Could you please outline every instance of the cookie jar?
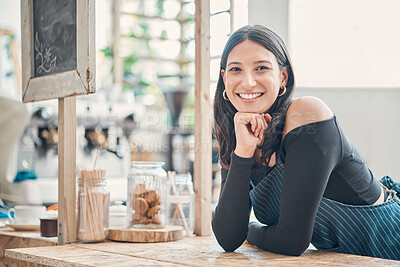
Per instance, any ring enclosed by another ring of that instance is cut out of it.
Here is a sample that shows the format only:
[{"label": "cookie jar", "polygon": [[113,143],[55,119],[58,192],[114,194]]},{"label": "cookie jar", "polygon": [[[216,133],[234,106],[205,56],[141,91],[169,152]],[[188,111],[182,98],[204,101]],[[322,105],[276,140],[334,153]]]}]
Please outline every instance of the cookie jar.
[{"label": "cookie jar", "polygon": [[162,167],[165,162],[154,162],[136,161],[132,163],[131,168],[128,174],[127,211],[127,216],[128,226],[135,228],[164,228],[166,221],[166,200],[168,185],[167,173]]}]

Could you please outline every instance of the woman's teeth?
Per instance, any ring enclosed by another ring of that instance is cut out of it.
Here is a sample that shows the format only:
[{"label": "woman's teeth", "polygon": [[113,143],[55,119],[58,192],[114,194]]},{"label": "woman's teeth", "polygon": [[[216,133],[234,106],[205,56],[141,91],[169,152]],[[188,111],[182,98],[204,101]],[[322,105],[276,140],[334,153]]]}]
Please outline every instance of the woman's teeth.
[{"label": "woman's teeth", "polygon": [[248,99],[253,99],[261,96],[263,93],[258,93],[248,94],[244,94],[240,93],[242,94],[238,94],[241,98]]}]

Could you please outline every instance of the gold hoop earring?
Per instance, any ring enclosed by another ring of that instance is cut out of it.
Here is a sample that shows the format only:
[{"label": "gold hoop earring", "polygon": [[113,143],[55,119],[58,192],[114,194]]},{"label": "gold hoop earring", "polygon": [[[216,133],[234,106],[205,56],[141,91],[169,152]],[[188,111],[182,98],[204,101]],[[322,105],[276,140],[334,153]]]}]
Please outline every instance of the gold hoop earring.
[{"label": "gold hoop earring", "polygon": [[223,91],[223,96],[224,100],[229,101],[230,101],[228,97],[227,96],[226,90]]},{"label": "gold hoop earring", "polygon": [[283,96],[286,92],[286,86],[283,88],[283,92],[276,97],[279,97]]}]

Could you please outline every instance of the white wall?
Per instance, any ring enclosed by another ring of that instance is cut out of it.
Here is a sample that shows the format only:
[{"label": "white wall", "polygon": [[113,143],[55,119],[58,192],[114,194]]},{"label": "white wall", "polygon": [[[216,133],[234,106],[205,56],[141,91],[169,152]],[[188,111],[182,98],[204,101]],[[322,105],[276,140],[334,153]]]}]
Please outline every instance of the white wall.
[{"label": "white wall", "polygon": [[[397,136],[400,131],[400,88],[396,87],[388,88],[381,87],[349,88],[344,87],[338,88],[331,88],[327,85],[316,88],[311,88],[303,87],[295,89],[295,97],[306,95],[312,95],[320,98],[326,102],[337,116],[339,122],[349,139],[356,147],[366,160],[368,166],[377,178],[387,175],[391,176],[396,181],[400,182],[400,138]],[[249,0],[249,24],[262,24],[272,29],[282,36],[287,43],[290,51],[293,44],[288,43],[290,19],[289,13],[290,5],[290,0]],[[397,33],[400,28],[400,25],[392,25]],[[311,67],[308,71],[313,71]]]},{"label": "white wall", "polygon": [[278,34],[287,44],[289,35],[288,29],[289,21],[288,12],[289,14],[289,0],[248,0],[248,16],[249,24],[253,25],[258,24],[264,25]]},{"label": "white wall", "polygon": [[298,86],[307,87],[373,87],[377,88],[390,87],[400,87],[400,50],[400,34],[395,34],[400,28],[400,0],[313,0],[292,0],[289,6],[289,40],[291,56],[296,70],[296,82]]}]

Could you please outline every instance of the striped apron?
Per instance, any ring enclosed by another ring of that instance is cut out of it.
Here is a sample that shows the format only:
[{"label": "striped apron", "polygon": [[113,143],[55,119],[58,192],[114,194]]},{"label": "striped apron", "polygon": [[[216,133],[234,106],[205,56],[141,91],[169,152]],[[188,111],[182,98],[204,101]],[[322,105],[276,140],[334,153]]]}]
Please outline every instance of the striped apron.
[{"label": "striped apron", "polygon": [[[351,205],[345,204],[323,197],[318,209],[314,224],[313,233],[311,242],[317,249],[343,253],[391,259],[400,260],[400,201],[396,194],[396,190],[400,188],[400,184],[394,182],[387,176],[381,179],[381,183],[389,189],[392,194],[392,198],[381,204],[377,205]],[[268,175],[255,186],[250,193],[250,197],[255,215],[260,222],[267,225],[274,225],[278,223],[279,219],[280,200],[284,169],[284,164],[279,163],[270,171]]]}]

